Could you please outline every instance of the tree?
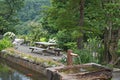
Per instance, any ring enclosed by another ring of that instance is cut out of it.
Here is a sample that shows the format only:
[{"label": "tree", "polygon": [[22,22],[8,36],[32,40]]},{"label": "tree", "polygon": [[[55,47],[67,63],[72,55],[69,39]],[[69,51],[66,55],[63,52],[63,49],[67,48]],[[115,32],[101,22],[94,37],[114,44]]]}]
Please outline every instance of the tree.
[{"label": "tree", "polygon": [[[79,9],[80,13],[80,19],[79,26],[82,27],[84,26],[84,10],[85,0],[80,0],[79,7],[80,5]],[[81,31],[82,35],[78,37],[77,43],[78,49],[82,49],[83,47],[83,43],[82,45],[83,41],[83,30],[81,28],[80,33]]]},{"label": "tree", "polygon": [[119,8],[120,10],[120,0],[105,0],[105,1],[103,0],[103,8],[105,12],[104,14],[105,18],[106,25],[105,30],[106,30],[104,35],[105,37],[104,36],[105,51],[105,56],[107,57],[105,57],[109,63],[110,61],[111,65],[112,63],[113,65],[116,60],[118,56],[117,57],[117,52],[116,52],[118,48],[117,43],[118,45],[118,41],[120,38],[119,33],[120,35],[120,22],[119,24],[120,20],[119,18],[120,14],[119,15],[120,11]]},{"label": "tree", "polygon": [[120,37],[119,34],[119,29],[120,23],[119,25],[120,19],[119,20],[120,13],[119,15],[119,10],[120,4],[119,6],[120,0],[95,0],[94,2],[90,1],[85,1],[87,2],[85,9],[86,10],[85,13],[85,25],[87,21],[87,25],[91,26],[93,28],[91,28],[92,30],[91,31],[95,33],[93,34],[99,34],[96,36],[101,36],[101,39],[103,39],[104,43],[105,50],[104,55],[104,59],[102,59],[108,63],[112,63],[113,65],[117,58],[117,52],[116,52],[118,48],[117,49],[117,44]]},{"label": "tree", "polygon": [[28,25],[30,24],[28,23],[33,22],[37,22],[43,20],[40,18],[44,16],[43,15],[42,11],[44,10],[44,6],[49,6],[50,5],[50,1],[48,0],[24,0],[24,5],[17,13],[17,17],[19,20],[19,24],[18,22],[15,26],[15,29],[17,33],[18,34],[25,35],[30,34],[31,30],[30,28],[32,27]]},{"label": "tree", "polygon": [[77,40],[77,45],[79,50],[80,48],[81,50],[83,42],[86,41],[89,37],[92,38],[96,36],[101,38],[104,42],[105,53],[103,55],[105,56],[104,61],[107,61],[107,63],[113,63],[116,61],[117,57],[116,50],[118,49],[117,46],[118,41],[120,36],[119,35],[120,18],[119,20],[120,13],[120,0],[93,0],[95,1],[87,0],[71,0],[63,1],[55,0],[51,0],[52,4],[51,7],[49,7],[46,13],[47,17],[46,15],[47,26],[51,26],[49,27],[59,30],[57,31],[63,30],[63,29],[68,31],[70,35],[71,34],[74,34],[74,40]]},{"label": "tree", "polygon": [[[62,29],[66,29],[69,33],[71,36],[71,34],[74,35],[74,40],[77,41],[77,38],[82,36],[81,27],[83,23],[83,19],[82,21],[84,15],[83,12],[80,11],[80,4],[81,4],[85,1],[81,2],[79,1],[81,0],[74,0],[76,1],[71,0],[65,1],[51,0],[51,7],[48,8],[46,12],[46,18],[45,18],[47,22],[47,25],[45,26],[52,28],[54,31],[56,28],[56,31],[62,30],[65,31]],[[73,40],[73,36],[70,41]],[[82,45],[80,44],[78,44],[78,46],[79,48],[79,45]],[[80,16],[80,14],[81,14],[83,15]],[[81,10],[83,11],[82,8]],[[79,41],[77,42],[79,43]],[[81,20],[80,18],[81,17]]]},{"label": "tree", "polygon": [[41,19],[42,13],[43,8],[41,7],[45,6],[49,6],[50,5],[49,0],[25,0],[24,2],[24,6],[19,10],[17,14],[18,14],[18,18],[19,17],[21,21],[25,22],[31,20],[38,20],[40,17]]},{"label": "tree", "polygon": [[13,29],[15,29],[10,27],[17,22],[17,20],[15,16],[14,16],[16,12],[20,9],[23,4],[22,5],[23,1],[24,0],[0,0],[0,6],[1,4],[0,11],[0,19],[1,17],[0,21],[1,19],[0,30],[2,33],[0,34],[2,34],[7,31],[9,30],[13,31]]},{"label": "tree", "polygon": [[30,31],[31,35],[30,33],[32,42],[39,41],[40,41],[40,40],[43,36],[44,38],[47,33],[47,31],[43,29],[42,25],[40,24],[42,23],[36,22],[32,22],[34,21],[30,22],[29,26],[31,26],[31,33]]}]

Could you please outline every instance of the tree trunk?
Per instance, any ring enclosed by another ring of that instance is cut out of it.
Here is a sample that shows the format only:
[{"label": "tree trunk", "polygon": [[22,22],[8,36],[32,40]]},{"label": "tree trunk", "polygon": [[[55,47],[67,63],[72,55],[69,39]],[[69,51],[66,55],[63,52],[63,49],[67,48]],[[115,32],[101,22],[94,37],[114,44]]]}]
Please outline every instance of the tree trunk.
[{"label": "tree trunk", "polygon": [[[119,29],[117,30],[105,30],[106,32],[104,35],[104,40],[105,50],[104,57],[104,61],[108,62],[106,63],[114,64],[115,60],[116,62],[117,56],[116,52],[118,48],[117,43],[118,45],[118,41],[120,37],[119,35],[120,31]],[[110,33],[110,31],[111,31],[111,32]],[[110,38],[110,36],[111,36],[111,37]]]},{"label": "tree trunk", "polygon": [[[83,27],[84,23],[84,8],[85,0],[81,0],[80,3],[80,9],[79,7],[80,15],[80,19],[79,26],[82,27]],[[84,48],[83,47],[83,35],[81,36],[79,36],[77,40],[77,45],[78,49]],[[81,31],[79,32],[83,34],[83,30],[79,30]],[[80,29],[81,29],[81,28],[80,27]]]},{"label": "tree trunk", "polygon": [[104,36],[104,48],[105,50],[103,56],[104,57],[103,60],[106,64],[107,63],[109,62],[111,57],[109,51],[109,46],[108,35],[108,31],[109,30],[105,29]]},{"label": "tree trunk", "polygon": [[[115,15],[112,13],[110,11],[109,13],[105,13],[107,27],[106,27],[104,35],[104,45],[105,47],[104,60],[105,61],[108,63],[114,64],[115,60],[116,62],[117,56],[116,52],[118,47],[119,46],[117,46],[119,38],[120,38],[119,35],[120,32],[119,29],[114,30],[113,28],[116,27],[112,24],[114,23],[112,17],[114,18]],[[109,10],[109,8],[105,6],[105,4],[118,3],[114,0],[102,0],[103,9],[108,9],[109,12]]]}]

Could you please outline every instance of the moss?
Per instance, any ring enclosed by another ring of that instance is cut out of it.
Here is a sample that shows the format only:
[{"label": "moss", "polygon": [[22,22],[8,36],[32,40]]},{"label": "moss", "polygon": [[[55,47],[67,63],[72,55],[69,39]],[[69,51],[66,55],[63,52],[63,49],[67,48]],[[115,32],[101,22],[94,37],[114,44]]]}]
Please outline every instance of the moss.
[{"label": "moss", "polygon": [[5,65],[1,64],[0,67],[0,72],[9,72],[10,69],[8,69],[10,68]]}]

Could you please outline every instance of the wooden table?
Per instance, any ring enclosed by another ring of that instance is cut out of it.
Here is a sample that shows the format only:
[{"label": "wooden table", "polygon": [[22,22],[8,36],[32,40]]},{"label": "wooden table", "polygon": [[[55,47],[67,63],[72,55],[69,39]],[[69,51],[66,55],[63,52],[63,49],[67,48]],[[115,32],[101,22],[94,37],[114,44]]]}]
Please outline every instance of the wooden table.
[{"label": "wooden table", "polygon": [[[44,42],[35,42],[36,47],[38,47],[42,49],[42,50],[46,50],[46,51],[51,53],[55,53],[56,57],[58,55],[59,56],[61,51],[63,50],[60,49],[55,47],[58,45],[56,43]],[[34,48],[34,47],[33,46],[33,48]]]},{"label": "wooden table", "polygon": [[50,49],[51,46],[54,47],[58,45],[55,43],[43,42],[35,42],[35,45],[43,48]]}]

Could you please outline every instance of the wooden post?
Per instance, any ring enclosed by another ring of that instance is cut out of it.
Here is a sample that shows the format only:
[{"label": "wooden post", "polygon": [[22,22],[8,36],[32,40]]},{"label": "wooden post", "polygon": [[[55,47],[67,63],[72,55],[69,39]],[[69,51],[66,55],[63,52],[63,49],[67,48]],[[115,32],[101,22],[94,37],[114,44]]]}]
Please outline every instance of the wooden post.
[{"label": "wooden post", "polygon": [[72,50],[68,50],[67,53],[67,65],[73,65],[73,56],[77,56],[77,54],[72,53]]}]

